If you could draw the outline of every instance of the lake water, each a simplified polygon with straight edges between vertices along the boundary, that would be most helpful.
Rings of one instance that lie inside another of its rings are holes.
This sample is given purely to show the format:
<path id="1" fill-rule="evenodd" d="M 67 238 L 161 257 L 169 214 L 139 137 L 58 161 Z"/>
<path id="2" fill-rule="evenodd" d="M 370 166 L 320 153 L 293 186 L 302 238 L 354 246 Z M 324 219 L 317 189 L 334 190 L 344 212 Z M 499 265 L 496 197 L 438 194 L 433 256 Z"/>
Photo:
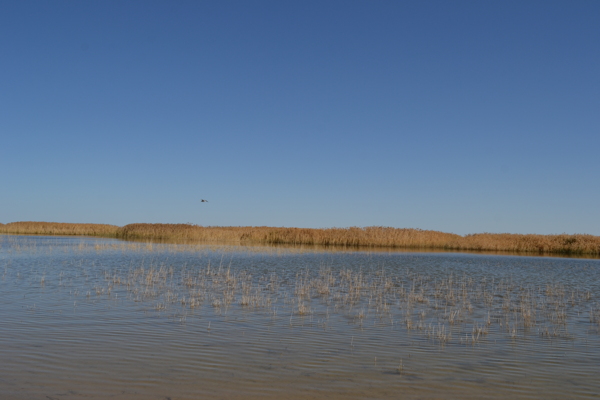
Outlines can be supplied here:
<path id="1" fill-rule="evenodd" d="M 258 247 L 129 243 L 112 239 L 0 235 L 0 397 L 14 399 L 310 399 L 440 399 L 444 398 L 477 399 L 591 399 L 600 397 L 600 260 L 445 253 L 336 251 Z"/>

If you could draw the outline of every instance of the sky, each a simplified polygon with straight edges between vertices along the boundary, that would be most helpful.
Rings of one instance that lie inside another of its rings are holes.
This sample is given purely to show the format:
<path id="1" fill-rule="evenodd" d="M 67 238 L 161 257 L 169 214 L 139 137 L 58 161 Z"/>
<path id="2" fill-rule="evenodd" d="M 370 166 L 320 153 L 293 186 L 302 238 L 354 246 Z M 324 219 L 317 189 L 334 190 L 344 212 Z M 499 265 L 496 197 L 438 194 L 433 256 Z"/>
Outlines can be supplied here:
<path id="1" fill-rule="evenodd" d="M 134 223 L 191 223 L 207 226 L 348 227 L 383 226 L 424 229 L 465 234 L 482 232 L 600 234 L 600 1 L 155 1 L 37 1 L 3 2 L 0 18 L 0 222 L 37 221 L 125 224 Z"/>

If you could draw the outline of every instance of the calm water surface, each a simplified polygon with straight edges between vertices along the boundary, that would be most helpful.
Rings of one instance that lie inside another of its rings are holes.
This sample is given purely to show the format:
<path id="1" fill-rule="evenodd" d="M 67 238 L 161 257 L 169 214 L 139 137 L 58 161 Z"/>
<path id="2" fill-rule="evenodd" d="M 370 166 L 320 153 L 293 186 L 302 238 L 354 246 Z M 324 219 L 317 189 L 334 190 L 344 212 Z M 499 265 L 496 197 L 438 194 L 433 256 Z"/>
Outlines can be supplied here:
<path id="1" fill-rule="evenodd" d="M 518 398 L 529 399 L 592 399 L 600 396 L 600 260 L 437 253 L 399 253 L 335 252 L 224 246 L 159 245 L 84 238 L 46 237 L 0 235 L 0 397 L 14 399 L 195 399 L 199 398 L 356 399 Z"/>

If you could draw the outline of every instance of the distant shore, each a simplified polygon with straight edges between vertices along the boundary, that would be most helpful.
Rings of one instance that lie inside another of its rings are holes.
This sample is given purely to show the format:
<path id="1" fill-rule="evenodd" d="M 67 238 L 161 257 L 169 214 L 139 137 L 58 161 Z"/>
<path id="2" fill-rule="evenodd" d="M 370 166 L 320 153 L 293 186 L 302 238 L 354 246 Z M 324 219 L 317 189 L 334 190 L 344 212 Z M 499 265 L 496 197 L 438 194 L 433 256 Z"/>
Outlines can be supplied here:
<path id="1" fill-rule="evenodd" d="M 381 227 L 360 227 L 320 229 L 273 227 L 235 227 L 203 226 L 188 224 L 156 224 L 138 223 L 121 226 L 103 224 L 38 222 L 22 222 L 0 223 L 0 234 L 72 235 L 93 236 L 126 239 L 173 240 L 208 242 L 234 242 L 239 243 L 313 245 L 357 247 L 372 247 L 482 251 L 504 251 L 520 253 L 591 255 L 600 255 L 600 236 L 584 234 L 574 234 L 542 235 L 534 234 L 484 233 L 462 236 L 455 234 L 428 230 Z"/>

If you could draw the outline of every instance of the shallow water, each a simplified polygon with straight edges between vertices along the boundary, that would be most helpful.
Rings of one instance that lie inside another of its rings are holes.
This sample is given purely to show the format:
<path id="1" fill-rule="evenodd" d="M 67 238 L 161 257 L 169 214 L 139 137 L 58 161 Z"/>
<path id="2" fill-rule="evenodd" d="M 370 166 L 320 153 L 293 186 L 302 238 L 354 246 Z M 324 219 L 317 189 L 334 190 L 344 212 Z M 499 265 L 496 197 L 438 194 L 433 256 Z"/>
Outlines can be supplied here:
<path id="1" fill-rule="evenodd" d="M 104 399 L 289 398 L 386 399 L 484 398 L 597 399 L 600 386 L 600 260 L 482 255 L 451 253 L 380 253 L 217 246 L 158 245 L 86 238 L 17 236 L 0 235 L 0 392 L 5 399 Z"/>

